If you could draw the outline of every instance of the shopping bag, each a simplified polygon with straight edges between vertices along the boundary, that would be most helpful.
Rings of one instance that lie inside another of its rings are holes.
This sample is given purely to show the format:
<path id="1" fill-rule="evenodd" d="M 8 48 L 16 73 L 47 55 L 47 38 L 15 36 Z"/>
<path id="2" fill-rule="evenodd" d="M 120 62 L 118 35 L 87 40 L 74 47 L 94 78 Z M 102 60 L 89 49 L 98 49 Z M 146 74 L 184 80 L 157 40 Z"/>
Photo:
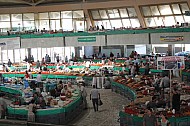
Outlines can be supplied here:
<path id="1" fill-rule="evenodd" d="M 98 101 L 98 105 L 100 106 L 104 104 L 103 103 L 100 98 Z"/>

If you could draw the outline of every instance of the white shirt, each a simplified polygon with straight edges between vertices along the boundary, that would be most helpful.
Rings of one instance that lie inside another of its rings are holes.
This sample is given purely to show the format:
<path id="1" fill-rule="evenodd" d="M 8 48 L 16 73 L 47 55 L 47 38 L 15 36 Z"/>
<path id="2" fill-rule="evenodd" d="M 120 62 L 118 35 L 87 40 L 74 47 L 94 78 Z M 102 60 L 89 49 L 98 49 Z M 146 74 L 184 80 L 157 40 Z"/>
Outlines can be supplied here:
<path id="1" fill-rule="evenodd" d="M 98 95 L 99 93 L 97 89 L 92 89 L 91 92 L 91 98 L 94 99 L 98 99 Z"/>
<path id="2" fill-rule="evenodd" d="M 81 86 L 80 89 L 83 97 L 87 97 L 87 93 L 85 87 L 83 86 Z"/>
<path id="3" fill-rule="evenodd" d="M 27 70 L 31 69 L 30 68 L 30 64 L 28 62 L 27 64 Z"/>
<path id="4" fill-rule="evenodd" d="M 42 77 L 41 74 L 38 74 L 37 77 L 37 82 L 41 82 L 42 81 Z"/>
<path id="5" fill-rule="evenodd" d="M 86 67 L 89 68 L 90 66 L 90 62 L 88 60 L 86 63 Z"/>
<path id="6" fill-rule="evenodd" d="M 134 74 L 135 72 L 135 67 L 133 66 L 131 66 L 131 74 Z"/>

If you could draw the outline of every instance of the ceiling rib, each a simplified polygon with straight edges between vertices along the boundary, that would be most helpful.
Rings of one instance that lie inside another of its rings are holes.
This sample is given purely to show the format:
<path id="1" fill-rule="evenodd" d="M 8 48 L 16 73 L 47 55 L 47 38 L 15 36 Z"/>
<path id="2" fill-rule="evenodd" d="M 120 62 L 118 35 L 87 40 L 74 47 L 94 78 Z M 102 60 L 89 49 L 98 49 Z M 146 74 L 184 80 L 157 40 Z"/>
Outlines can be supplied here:
<path id="1" fill-rule="evenodd" d="M 32 6 L 34 4 L 32 3 L 21 0 L 12 0 L 12 2 L 17 3 L 22 3 L 27 4 Z"/>
<path id="2" fill-rule="evenodd" d="M 38 1 L 34 3 L 33 2 L 34 6 L 35 6 L 46 1 L 47 0 L 40 0 Z"/>

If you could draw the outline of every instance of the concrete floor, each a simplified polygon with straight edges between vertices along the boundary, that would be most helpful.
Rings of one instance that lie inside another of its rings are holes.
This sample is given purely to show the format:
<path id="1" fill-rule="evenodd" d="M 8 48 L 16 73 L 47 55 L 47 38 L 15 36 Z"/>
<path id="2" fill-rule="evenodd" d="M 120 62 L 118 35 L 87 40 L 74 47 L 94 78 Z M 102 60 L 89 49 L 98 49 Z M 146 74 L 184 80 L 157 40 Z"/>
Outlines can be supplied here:
<path id="1" fill-rule="evenodd" d="M 128 99 L 124 97 L 111 91 L 111 89 L 101 89 L 99 90 L 101 95 L 101 99 L 103 103 L 103 105 L 99 107 L 99 111 L 95 113 L 93 107 L 92 102 L 89 97 L 90 91 L 92 89 L 88 88 L 87 89 L 88 95 L 87 99 L 88 103 L 88 109 L 83 112 L 80 116 L 71 123 L 71 125 L 82 126 L 119 126 L 119 122 L 117 121 L 119 118 L 119 111 L 121 111 L 123 107 L 123 105 L 126 105 L 130 102 L 127 100 Z"/>
<path id="2" fill-rule="evenodd" d="M 87 99 L 88 105 L 88 109 L 84 110 L 80 115 L 78 115 L 76 119 L 75 119 L 70 123 L 66 126 L 119 126 L 119 121 L 118 123 L 119 115 L 119 111 L 121 111 L 124 105 L 125 107 L 129 102 L 126 98 L 116 93 L 111 91 L 111 89 L 99 89 L 99 91 L 101 95 L 101 99 L 103 103 L 103 105 L 101 106 L 99 106 L 99 110 L 98 112 L 94 112 L 93 106 L 89 96 L 90 96 L 90 92 L 91 88 L 86 88 L 88 94 Z M 21 126 L 25 126 L 27 125 L 26 123 L 28 122 L 24 121 L 10 120 L 0 120 L 0 126 L 10 126 L 14 125 L 10 123 L 13 123 L 13 121 L 15 126 L 17 126 L 17 124 Z M 11 102 L 9 101 L 7 100 L 7 102 Z M 52 126 L 55 126 L 53 125 L 49 124 Z M 5 123 L 3 122 L 5 121 Z"/>

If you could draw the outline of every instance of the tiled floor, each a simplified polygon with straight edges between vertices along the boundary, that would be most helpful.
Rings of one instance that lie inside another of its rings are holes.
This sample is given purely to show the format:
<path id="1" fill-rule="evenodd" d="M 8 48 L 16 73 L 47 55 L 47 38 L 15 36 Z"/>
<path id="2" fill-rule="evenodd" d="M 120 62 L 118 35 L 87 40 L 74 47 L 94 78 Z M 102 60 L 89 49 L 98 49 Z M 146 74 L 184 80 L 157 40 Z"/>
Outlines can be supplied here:
<path id="1" fill-rule="evenodd" d="M 87 99 L 88 103 L 88 109 L 83 112 L 75 119 L 69 124 L 67 125 L 82 126 L 119 126 L 119 122 L 117 122 L 117 121 L 119 117 L 119 111 L 123 109 L 122 108 L 123 106 L 128 104 L 129 103 L 127 99 L 127 98 L 124 97 L 111 91 L 111 89 L 99 89 L 99 91 L 101 95 L 101 99 L 103 103 L 103 105 L 99 107 L 99 111 L 98 112 L 94 112 L 92 104 L 92 100 L 91 102 L 89 96 L 91 88 L 86 88 L 87 90 L 88 95 Z M 9 102 L 11 101 L 6 101 Z M 25 122 L 24 120 L 23 122 Z"/>
<path id="2" fill-rule="evenodd" d="M 127 105 L 129 103 L 127 99 L 127 98 L 124 97 L 111 91 L 110 89 L 100 89 L 101 99 L 103 103 L 103 105 L 99 107 L 99 111 L 98 112 L 94 112 L 93 108 L 92 103 L 89 98 L 90 88 L 87 88 L 88 96 L 87 98 L 88 102 L 88 106 L 89 106 L 88 110 L 85 110 L 85 113 L 84 113 L 75 120 L 74 121 L 72 124 L 78 126 L 119 126 L 119 122 L 117 122 L 117 121 L 119 117 L 119 111 L 122 110 L 123 105 Z"/>

